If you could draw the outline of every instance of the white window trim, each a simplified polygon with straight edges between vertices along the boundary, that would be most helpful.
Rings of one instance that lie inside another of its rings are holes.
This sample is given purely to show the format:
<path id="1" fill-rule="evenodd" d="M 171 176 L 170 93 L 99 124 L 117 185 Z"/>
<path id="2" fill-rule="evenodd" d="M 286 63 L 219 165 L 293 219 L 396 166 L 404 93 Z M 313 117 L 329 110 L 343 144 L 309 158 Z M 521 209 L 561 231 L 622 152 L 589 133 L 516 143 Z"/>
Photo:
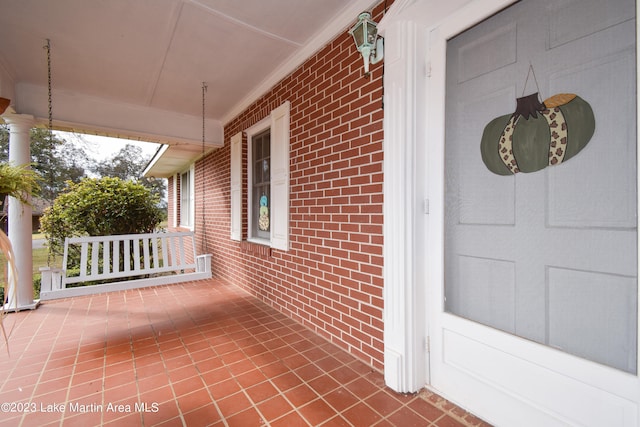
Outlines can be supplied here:
<path id="1" fill-rule="evenodd" d="M 173 212 L 172 221 L 172 225 L 174 228 L 178 227 L 178 206 L 179 202 L 178 197 L 179 196 L 178 189 L 179 184 L 180 174 L 176 173 L 173 177 L 172 200 L 173 200 L 172 207 L 172 214 Z"/>
<path id="2" fill-rule="evenodd" d="M 270 129 L 271 125 L 271 118 L 267 117 L 253 126 L 246 130 L 248 151 L 247 161 L 248 181 L 247 202 L 248 210 L 248 236 L 247 241 L 259 244 L 271 246 L 271 237 L 268 239 L 261 237 L 253 236 L 253 215 L 254 209 L 251 208 L 251 203 L 253 199 L 253 159 L 252 140 L 254 136 Z"/>
<path id="3" fill-rule="evenodd" d="M 180 190 L 178 194 L 179 199 L 180 203 L 180 216 L 179 227 L 186 228 L 190 230 L 194 230 L 195 216 L 195 164 L 191 164 L 189 168 L 185 170 L 178 174 L 178 178 L 180 183 Z M 183 191 L 182 184 L 182 175 L 188 172 L 189 174 L 189 203 L 188 218 L 186 223 L 184 220 L 182 201 L 182 195 Z"/>
<path id="4" fill-rule="evenodd" d="M 289 187 L 290 161 L 290 102 L 286 101 L 271 112 L 270 116 L 246 129 L 247 139 L 247 146 L 251 147 L 251 140 L 253 136 L 268 129 L 271 133 L 271 166 L 270 239 L 258 238 L 251 236 L 252 209 L 250 209 L 252 192 L 252 168 L 248 167 L 251 163 L 251 149 L 249 148 L 247 163 L 243 164 L 242 159 L 242 132 L 232 136 L 231 141 L 231 231 L 231 240 L 242 241 L 242 169 L 247 166 L 248 174 L 247 208 L 249 230 L 248 241 L 269 246 L 275 249 L 287 251 L 289 247 L 289 203 L 290 191 Z"/>
<path id="5" fill-rule="evenodd" d="M 242 152 L 243 133 L 239 132 L 231 137 L 231 146 L 230 189 L 231 199 L 230 204 L 231 216 L 230 220 L 231 232 L 230 239 L 237 241 L 242 241 Z"/>

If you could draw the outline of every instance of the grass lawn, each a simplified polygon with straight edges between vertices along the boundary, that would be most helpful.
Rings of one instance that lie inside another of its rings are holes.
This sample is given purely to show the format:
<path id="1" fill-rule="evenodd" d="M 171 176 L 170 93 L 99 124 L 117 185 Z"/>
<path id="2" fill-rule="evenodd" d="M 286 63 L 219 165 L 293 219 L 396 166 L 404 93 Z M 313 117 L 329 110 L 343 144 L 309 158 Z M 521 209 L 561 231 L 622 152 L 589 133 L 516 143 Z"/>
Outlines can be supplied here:
<path id="1" fill-rule="evenodd" d="M 47 266 L 48 256 L 48 248 L 43 248 L 33 249 L 33 271 L 34 277 L 40 274 L 39 268 Z M 3 254 L 0 254 L 0 277 L 5 278 L 6 260 Z M 51 260 L 51 265 L 53 266 L 60 267 L 62 263 L 61 257 L 57 257 Z"/>
<path id="2" fill-rule="evenodd" d="M 33 276 L 35 281 L 39 283 L 40 273 L 39 268 L 47 266 L 48 256 L 48 248 L 44 247 L 44 248 L 33 249 Z M 3 288 L 6 283 L 6 259 L 3 254 L 0 253 L 0 280 Z M 60 267 L 62 263 L 62 257 L 56 257 L 56 259 L 51 258 L 51 266 Z M 34 290 L 36 300 L 39 296 L 39 285 Z M 3 289 L 0 293 L 3 297 L 4 294 Z M 33 238 L 37 238 L 35 234 Z"/>
<path id="3" fill-rule="evenodd" d="M 50 261 L 50 267 L 61 267 L 62 263 L 62 256 L 58 256 L 55 258 L 48 259 L 48 248 L 46 247 L 33 249 L 33 259 L 32 263 L 33 267 L 34 289 L 34 298 L 38 300 L 40 289 L 40 280 L 41 274 L 39 268 L 48 266 L 48 261 Z M 0 252 L 0 300 L 4 300 L 4 287 L 6 283 L 6 257 Z M 44 238 L 44 234 L 33 234 L 33 239 L 40 239 Z M 162 224 L 166 227 L 166 222 Z"/>
<path id="4" fill-rule="evenodd" d="M 36 274 L 40 275 L 39 267 L 44 267 L 48 265 L 48 249 L 46 246 L 45 248 L 33 249 L 33 270 L 34 278 Z M 54 259 L 52 258 L 49 260 L 52 267 L 61 267 L 62 263 L 62 257 L 59 256 Z"/>

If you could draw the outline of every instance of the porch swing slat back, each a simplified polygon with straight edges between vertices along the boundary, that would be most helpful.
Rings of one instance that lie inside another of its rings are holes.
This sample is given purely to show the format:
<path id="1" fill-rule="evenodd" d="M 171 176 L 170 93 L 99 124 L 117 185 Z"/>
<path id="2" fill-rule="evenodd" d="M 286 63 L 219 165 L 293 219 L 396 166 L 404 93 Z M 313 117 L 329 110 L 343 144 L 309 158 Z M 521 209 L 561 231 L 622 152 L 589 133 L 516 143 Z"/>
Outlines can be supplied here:
<path id="1" fill-rule="evenodd" d="M 194 232 L 171 232 L 104 236 L 93 236 L 66 238 L 65 242 L 62 269 L 43 267 L 41 296 L 43 300 L 165 284 L 211 278 L 210 255 L 197 255 Z M 67 285 L 74 285 L 87 282 L 87 286 L 67 288 Z M 187 256 L 189 251 L 194 255 L 191 259 Z M 98 282 L 98 284 L 89 284 L 89 282 Z"/>

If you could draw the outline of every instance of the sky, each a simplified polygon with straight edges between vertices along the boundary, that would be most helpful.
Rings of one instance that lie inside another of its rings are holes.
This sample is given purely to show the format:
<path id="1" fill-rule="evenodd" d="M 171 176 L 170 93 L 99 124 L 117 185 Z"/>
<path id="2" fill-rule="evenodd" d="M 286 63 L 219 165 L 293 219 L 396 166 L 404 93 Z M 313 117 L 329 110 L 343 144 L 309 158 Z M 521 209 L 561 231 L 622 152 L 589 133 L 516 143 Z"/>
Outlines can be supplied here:
<path id="1" fill-rule="evenodd" d="M 96 135 L 80 134 L 69 132 L 54 131 L 57 136 L 62 139 L 74 142 L 81 139 L 89 143 L 85 145 L 86 153 L 91 157 L 97 160 L 102 160 L 110 158 L 128 144 L 139 146 L 143 150 L 143 155 L 151 157 L 155 154 L 160 145 L 156 143 L 144 142 L 134 140 L 122 139 L 100 136 Z"/>

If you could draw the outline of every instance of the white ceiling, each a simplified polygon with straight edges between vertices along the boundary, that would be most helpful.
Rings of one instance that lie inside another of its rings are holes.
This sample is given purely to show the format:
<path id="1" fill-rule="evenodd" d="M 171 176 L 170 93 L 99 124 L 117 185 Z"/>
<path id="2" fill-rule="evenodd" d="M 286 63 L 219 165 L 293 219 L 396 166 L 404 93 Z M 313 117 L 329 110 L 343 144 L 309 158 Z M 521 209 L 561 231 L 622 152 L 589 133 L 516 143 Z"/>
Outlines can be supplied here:
<path id="1" fill-rule="evenodd" d="M 0 0 L 0 62 L 17 83 L 26 83 L 43 86 L 47 83 L 45 46 L 47 38 L 51 40 L 53 83 L 56 90 L 63 90 L 197 116 L 201 114 L 201 82 L 208 83 L 206 111 L 211 118 L 222 119 L 246 96 L 283 63 L 311 42 L 313 38 L 351 6 L 364 4 L 355 0 Z M 347 25 L 356 21 L 357 13 L 349 16 Z"/>
<path id="2" fill-rule="evenodd" d="M 377 1 L 367 0 L 0 0 L 0 96 L 13 98 L 13 107 L 18 113 L 32 114 L 42 123 L 47 117 L 47 75 L 46 40 L 50 38 L 52 74 L 54 128 L 149 140 L 176 145 L 198 141 L 202 125 L 202 82 L 208 85 L 205 109 L 212 147 L 221 144 L 223 125 L 329 41 L 355 23 L 359 12 L 370 9 Z"/>

